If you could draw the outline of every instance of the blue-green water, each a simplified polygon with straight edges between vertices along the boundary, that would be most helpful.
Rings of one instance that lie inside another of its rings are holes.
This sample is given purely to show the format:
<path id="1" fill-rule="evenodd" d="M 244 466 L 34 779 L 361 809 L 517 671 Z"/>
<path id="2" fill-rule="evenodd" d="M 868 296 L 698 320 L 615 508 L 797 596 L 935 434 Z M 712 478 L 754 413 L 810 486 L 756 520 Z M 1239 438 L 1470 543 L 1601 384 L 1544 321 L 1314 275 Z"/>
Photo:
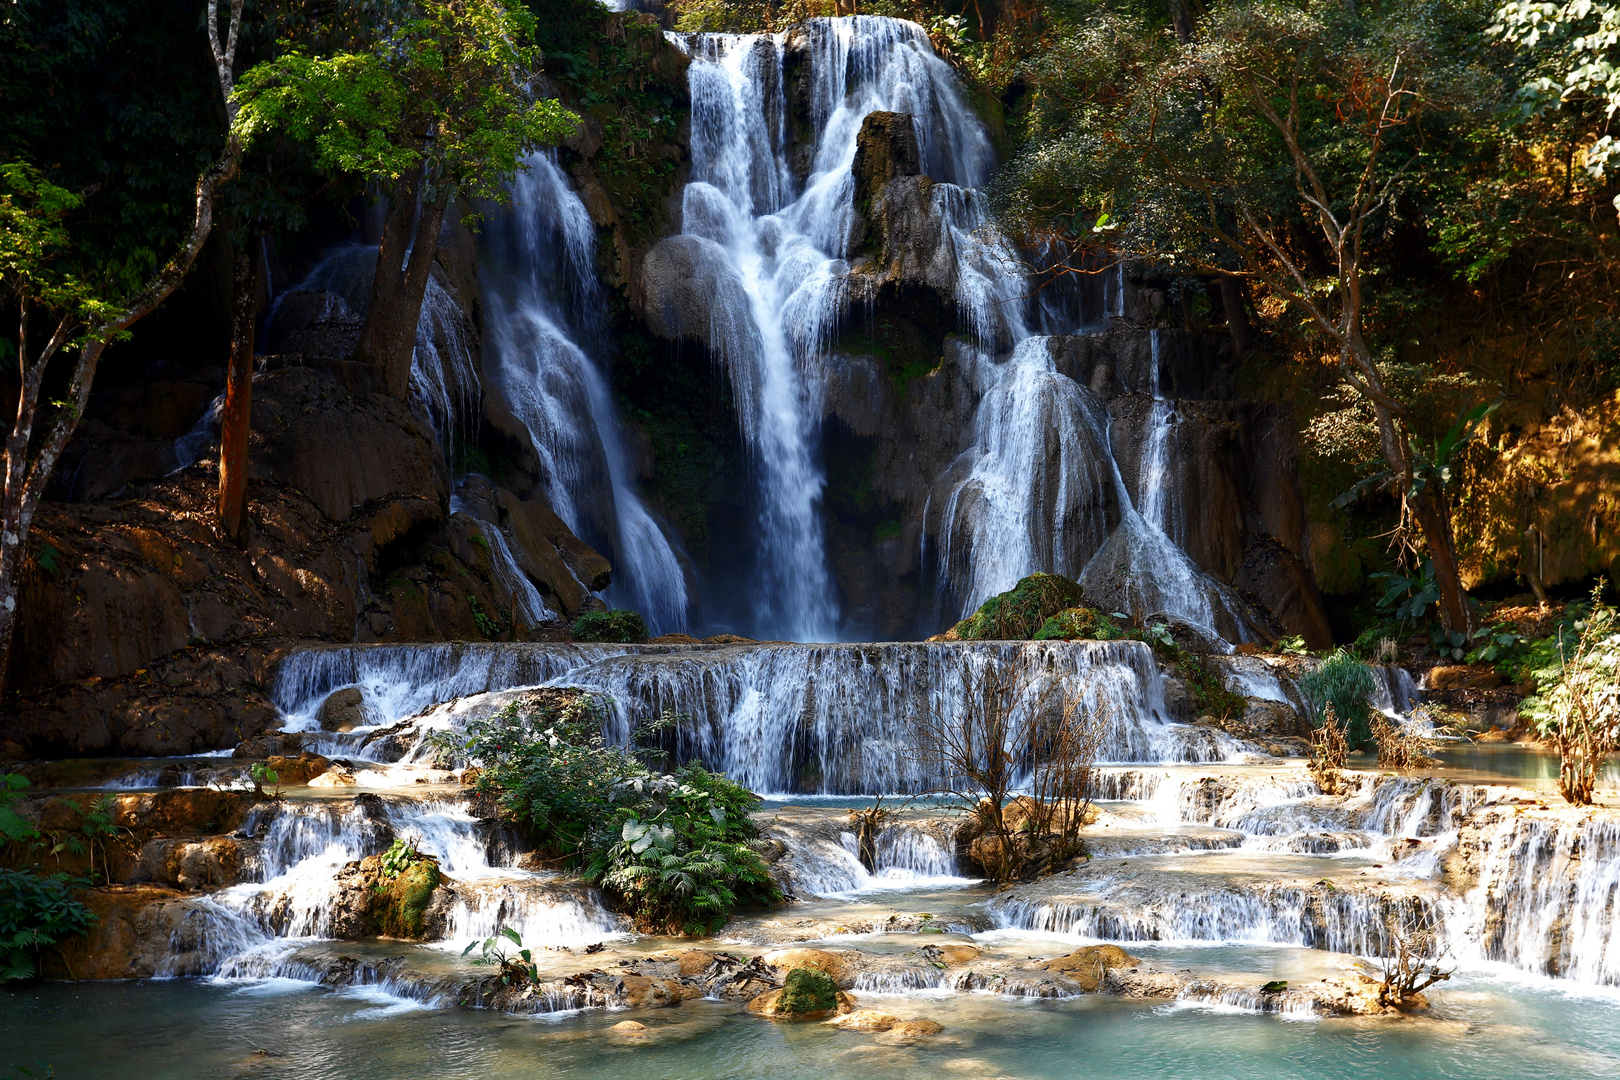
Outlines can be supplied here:
<path id="1" fill-rule="evenodd" d="M 983 995 L 862 997 L 861 1004 L 902 1015 L 927 1016 L 947 1025 L 942 1036 L 907 1047 L 817 1024 L 781 1025 L 749 1016 L 736 1005 L 694 1000 L 668 1010 L 582 1013 L 568 1018 L 535 1019 L 407 1006 L 389 999 L 283 982 L 231 986 L 192 981 L 57 985 L 0 992 L 0 1066 L 48 1061 L 61 1078 L 120 1076 L 159 1080 L 244 1076 L 309 1080 L 497 1080 L 508 1077 L 579 1078 L 583 1080 L 826 1080 L 845 1077 L 865 1080 L 1014 1077 L 1029 1080 L 1238 1077 L 1405 1080 L 1432 1077 L 1508 1080 L 1620 1075 L 1620 1003 L 1532 987 L 1511 988 L 1478 977 L 1460 978 L 1436 993 L 1435 1019 L 1299 1021 L 1094 997 L 1064 1002 L 1015 1002 Z M 649 1037 L 630 1041 L 607 1030 L 627 1018 L 646 1024 Z"/>

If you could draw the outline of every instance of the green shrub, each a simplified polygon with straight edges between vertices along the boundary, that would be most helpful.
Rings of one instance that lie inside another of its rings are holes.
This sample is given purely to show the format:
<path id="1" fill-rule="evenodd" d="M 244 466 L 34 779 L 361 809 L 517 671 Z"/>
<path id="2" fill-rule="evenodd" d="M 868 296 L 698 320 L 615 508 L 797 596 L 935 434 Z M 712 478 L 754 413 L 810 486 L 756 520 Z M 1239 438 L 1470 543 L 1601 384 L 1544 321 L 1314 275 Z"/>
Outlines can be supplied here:
<path id="1" fill-rule="evenodd" d="M 747 844 L 758 836 L 750 814 L 760 800 L 748 789 L 692 763 L 667 775 L 650 770 L 646 760 L 662 756 L 662 751 L 609 746 L 603 737 L 604 702 L 586 694 L 565 702 L 560 692 L 552 691 L 512 706 L 492 720 L 470 725 L 462 741 L 446 748 L 482 766 L 477 787 L 495 794 L 504 817 L 524 827 L 553 863 L 581 868 L 587 880 L 600 885 L 645 931 L 707 933 L 719 928 L 737 906 L 779 903 L 782 898 L 768 867 Z M 674 722 L 667 717 L 639 728 L 640 737 Z"/>
<path id="2" fill-rule="evenodd" d="M 86 883 L 68 878 L 66 874 L 46 875 L 37 872 L 0 869 L 0 982 L 29 978 L 37 972 L 36 958 L 39 951 L 69 936 L 86 934 L 98 918 L 77 897 L 75 887 Z"/>
<path id="3" fill-rule="evenodd" d="M 611 609 L 606 611 L 588 612 L 576 619 L 572 627 L 572 635 L 578 641 L 634 644 L 647 642 L 649 636 L 645 621 L 636 611 L 625 609 Z"/>
<path id="4" fill-rule="evenodd" d="M 1048 618 L 1034 635 L 1034 640 L 1063 640 L 1086 639 L 1107 641 L 1124 637 L 1124 631 L 1108 615 L 1088 607 L 1072 607 L 1059 612 Z"/>
<path id="5" fill-rule="evenodd" d="M 1351 749 L 1356 750 L 1374 746 L 1370 725 L 1371 697 L 1375 688 L 1375 679 L 1370 667 L 1347 651 L 1339 648 L 1319 666 L 1299 679 L 1298 685 L 1314 728 L 1320 725 L 1325 707 L 1331 705 Z"/>
<path id="6" fill-rule="evenodd" d="M 1082 588 L 1074 581 L 1055 574 L 1035 573 L 1020 580 L 1012 590 L 988 598 L 975 613 L 953 627 L 957 637 L 964 640 L 1032 640 L 1051 617 L 1067 609 L 1081 607 Z"/>

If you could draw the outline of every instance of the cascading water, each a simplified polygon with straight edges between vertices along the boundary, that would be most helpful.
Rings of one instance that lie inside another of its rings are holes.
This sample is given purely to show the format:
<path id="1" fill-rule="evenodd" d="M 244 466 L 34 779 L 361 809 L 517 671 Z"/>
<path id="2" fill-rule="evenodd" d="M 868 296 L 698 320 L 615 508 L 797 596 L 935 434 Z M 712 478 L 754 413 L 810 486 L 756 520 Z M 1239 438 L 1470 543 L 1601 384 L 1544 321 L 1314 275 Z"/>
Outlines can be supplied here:
<path id="1" fill-rule="evenodd" d="M 613 600 L 641 612 L 655 634 L 685 630 L 689 607 L 685 570 L 671 540 L 640 498 L 610 389 L 600 364 L 579 342 L 601 337 L 601 301 L 594 269 L 595 227 L 552 156 L 535 155 L 512 185 L 512 207 L 493 227 L 491 245 L 507 268 L 499 287 L 486 288 L 488 348 L 502 396 L 515 417 L 526 429 L 539 460 L 549 503 L 574 532 L 608 552 L 614 567 Z"/>
<path id="2" fill-rule="evenodd" d="M 853 164 L 862 121 L 875 110 L 910 114 L 925 172 L 940 182 L 934 196 L 963 266 L 956 286 L 969 322 L 988 327 L 999 317 L 970 235 L 984 216 L 970 188 L 986 179 L 992 159 L 987 137 L 962 103 L 949 67 L 937 58 L 920 26 L 887 18 L 810 19 L 796 30 L 792 47 L 806 52 L 812 129 L 822 133 L 813 147 L 789 147 L 784 60 L 790 35 L 694 35 L 678 39 L 693 58 L 688 77 L 692 101 L 692 178 L 683 195 L 683 249 L 717 284 L 706 319 L 712 352 L 728 373 L 750 465 L 756 478 L 758 518 L 751 617 L 756 633 L 814 641 L 836 637 L 838 614 L 830 580 L 819 506 L 825 478 L 817 457 L 820 360 L 844 301 L 850 242 L 855 220 Z M 790 154 L 811 154 L 804 181 L 797 184 Z"/>

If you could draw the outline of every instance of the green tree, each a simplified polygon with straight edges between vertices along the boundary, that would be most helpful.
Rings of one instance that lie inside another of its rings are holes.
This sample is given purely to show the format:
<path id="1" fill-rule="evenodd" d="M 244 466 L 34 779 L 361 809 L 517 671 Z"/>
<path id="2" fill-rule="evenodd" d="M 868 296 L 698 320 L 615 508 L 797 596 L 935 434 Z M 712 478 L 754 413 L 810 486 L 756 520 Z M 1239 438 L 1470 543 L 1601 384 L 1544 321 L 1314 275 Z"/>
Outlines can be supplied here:
<path id="1" fill-rule="evenodd" d="M 1249 0 L 1214 7 L 1187 36 L 1158 33 L 1120 15 L 1097 18 L 1031 67 L 1036 94 L 1030 141 L 1002 179 L 1003 212 L 1023 231 L 1053 234 L 1176 273 L 1244 278 L 1283 300 L 1334 347 L 1343 379 L 1372 407 L 1380 454 L 1393 475 L 1397 493 L 1433 560 L 1446 629 L 1467 633 L 1471 617 L 1458 570 L 1447 493 L 1413 449 L 1413 410 L 1389 386 L 1365 327 L 1378 249 L 1390 245 L 1399 226 L 1398 201 L 1446 166 L 1426 143 L 1431 122 L 1494 103 L 1500 90 L 1478 55 L 1456 41 L 1480 40 L 1483 20 L 1443 0 L 1363 13 L 1336 0 Z"/>
<path id="2" fill-rule="evenodd" d="M 298 50 L 244 72 L 236 100 L 242 108 L 235 130 L 249 146 L 276 131 L 313 146 L 319 165 L 332 172 L 358 174 L 387 191 L 388 206 L 371 298 L 356 353 L 381 367 L 388 392 L 401 399 L 407 394 L 417 321 L 446 208 L 456 199 L 501 201 L 505 183 L 524 167 L 524 156 L 571 133 L 575 119 L 554 101 L 536 99 L 530 86 L 539 65 L 539 52 L 532 44 L 532 17 L 522 8 L 509 9 L 497 0 L 421 0 L 408 15 L 388 23 L 373 48 L 319 57 Z"/>
<path id="3" fill-rule="evenodd" d="M 17 315 L 18 336 L 16 357 L 20 386 L 17 413 L 4 454 L 4 490 L 0 497 L 0 690 L 4 686 L 15 629 L 20 566 L 34 514 L 65 445 L 81 419 L 104 350 L 177 289 L 211 232 L 218 191 L 237 174 L 241 148 L 239 140 L 228 136 L 222 153 L 205 167 L 195 183 L 191 224 L 175 254 L 131 292 L 61 269 L 73 245 L 63 219 L 81 204 L 82 197 L 46 181 L 36 168 L 25 163 L 7 163 L 0 172 L 0 297 Z M 233 75 L 244 0 L 231 0 L 222 36 L 217 0 L 206 0 L 207 27 L 210 50 L 228 121 L 234 121 Z M 48 402 L 43 435 L 35 430 L 41 417 L 40 394 L 54 359 L 73 356 L 65 398 Z M 33 316 L 43 316 L 54 325 L 42 345 L 30 340 L 29 324 Z"/>
<path id="4" fill-rule="evenodd" d="M 1585 149 L 1585 167 L 1592 176 L 1602 178 L 1608 166 L 1620 157 L 1620 143 L 1612 133 L 1620 104 L 1620 4 L 1581 0 L 1554 3 L 1541 0 L 1515 0 L 1500 7 L 1489 31 L 1531 52 L 1547 69 L 1525 83 L 1519 93 L 1527 116 L 1557 107 L 1583 112 L 1591 119 L 1592 140 Z M 1620 195 L 1613 201 L 1620 210 Z"/>

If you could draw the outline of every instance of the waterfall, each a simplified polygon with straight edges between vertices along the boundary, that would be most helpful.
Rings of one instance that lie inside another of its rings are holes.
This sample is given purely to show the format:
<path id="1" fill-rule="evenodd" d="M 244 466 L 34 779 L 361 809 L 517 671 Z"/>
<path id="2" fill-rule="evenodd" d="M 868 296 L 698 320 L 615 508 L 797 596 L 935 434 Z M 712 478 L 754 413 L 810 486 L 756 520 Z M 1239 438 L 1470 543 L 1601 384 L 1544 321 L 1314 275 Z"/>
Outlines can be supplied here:
<path id="1" fill-rule="evenodd" d="M 1249 748 L 1219 731 L 1169 722 L 1164 712 L 1162 680 L 1147 647 L 1135 641 L 1081 642 L 892 643 L 865 645 L 771 645 L 744 647 L 509 645 L 364 646 L 310 650 L 286 660 L 271 692 L 290 729 L 312 729 L 321 700 L 339 686 L 358 685 L 377 724 L 421 714 L 415 729 L 456 728 L 503 706 L 506 699 L 465 696 L 544 683 L 579 688 L 602 695 L 608 704 L 608 736 L 623 744 L 637 721 L 671 712 L 680 717 L 668 746 L 680 760 L 699 760 L 761 793 L 861 794 L 924 790 L 939 781 L 917 752 L 919 722 L 935 716 L 948 725 L 961 709 L 968 684 L 990 667 L 1002 667 L 1019 679 L 1029 704 L 1056 683 L 1079 707 L 1107 718 L 1100 758 L 1112 761 L 1220 761 L 1244 758 Z"/>
<path id="2" fill-rule="evenodd" d="M 608 552 L 615 569 L 611 600 L 642 612 L 654 634 L 685 630 L 689 607 L 685 571 L 673 544 L 638 494 L 629 453 L 603 369 L 580 342 L 602 339 L 604 324 L 595 269 L 595 226 L 552 156 L 535 155 L 512 185 L 512 208 L 492 226 L 492 244 L 508 267 L 500 288 L 486 288 L 488 346 L 495 381 L 508 408 L 528 434 L 537 457 L 548 502 L 574 533 Z"/>
<path id="3" fill-rule="evenodd" d="M 249 864 L 253 880 L 208 896 L 180 901 L 188 908 L 182 930 L 171 943 L 166 971 L 171 974 L 213 974 L 228 978 L 263 978 L 275 975 L 311 980 L 318 977 L 291 958 L 301 944 L 333 935 L 341 890 L 336 877 L 347 864 L 383 850 L 396 838 L 408 840 L 422 853 L 436 858 L 456 897 L 446 914 L 444 948 L 458 951 L 470 940 L 491 936 L 504 925 L 517 929 L 529 947 L 571 946 L 623 935 L 623 921 L 607 912 L 594 892 L 539 874 L 491 864 L 487 836 L 462 799 L 421 800 L 368 796 L 340 802 L 283 802 L 257 807 L 240 831 L 257 839 L 257 856 Z"/>
<path id="4" fill-rule="evenodd" d="M 1453 940 L 1472 942 L 1476 958 L 1505 963 L 1522 970 L 1593 984 L 1620 985 L 1620 830 L 1620 825 L 1604 820 L 1553 821 L 1504 813 L 1495 823 L 1482 826 L 1478 883 L 1454 912 L 1451 922 Z"/>
<path id="5" fill-rule="evenodd" d="M 941 567 L 946 587 L 961 599 L 961 615 L 967 615 L 991 595 L 1012 588 L 1019 578 L 1036 568 L 1077 578 L 1107 537 L 1114 490 L 1106 466 L 1109 450 L 1089 392 L 1056 369 L 1046 338 L 1032 337 L 1019 342 L 1007 360 L 998 363 L 982 352 L 974 355 L 974 381 L 984 394 L 974 419 L 975 445 L 963 454 L 970 468 L 966 479 L 953 486 L 943 504 L 940 532 Z"/>
<path id="6" fill-rule="evenodd" d="M 692 57 L 688 78 L 692 101 L 692 177 L 683 194 L 683 240 L 689 253 L 718 284 L 706 313 L 711 351 L 730 377 L 739 425 L 756 485 L 758 531 L 755 540 L 752 619 L 756 634 L 813 640 L 835 638 L 838 621 L 819 506 L 826 479 L 818 458 L 820 360 L 845 299 L 847 259 L 855 220 L 853 164 L 861 122 L 874 110 L 910 113 L 925 173 L 939 182 L 930 198 L 945 218 L 960 267 L 956 290 L 966 321 L 979 331 L 997 323 L 999 296 L 973 234 L 985 221 L 981 204 L 970 190 L 987 179 L 992 162 L 988 137 L 962 101 L 948 65 L 934 55 L 926 33 L 917 25 L 886 17 L 811 19 L 793 31 L 806 54 L 811 130 L 821 133 L 813 146 L 802 186 L 790 162 L 785 58 L 790 35 L 695 35 L 676 38 Z"/>

